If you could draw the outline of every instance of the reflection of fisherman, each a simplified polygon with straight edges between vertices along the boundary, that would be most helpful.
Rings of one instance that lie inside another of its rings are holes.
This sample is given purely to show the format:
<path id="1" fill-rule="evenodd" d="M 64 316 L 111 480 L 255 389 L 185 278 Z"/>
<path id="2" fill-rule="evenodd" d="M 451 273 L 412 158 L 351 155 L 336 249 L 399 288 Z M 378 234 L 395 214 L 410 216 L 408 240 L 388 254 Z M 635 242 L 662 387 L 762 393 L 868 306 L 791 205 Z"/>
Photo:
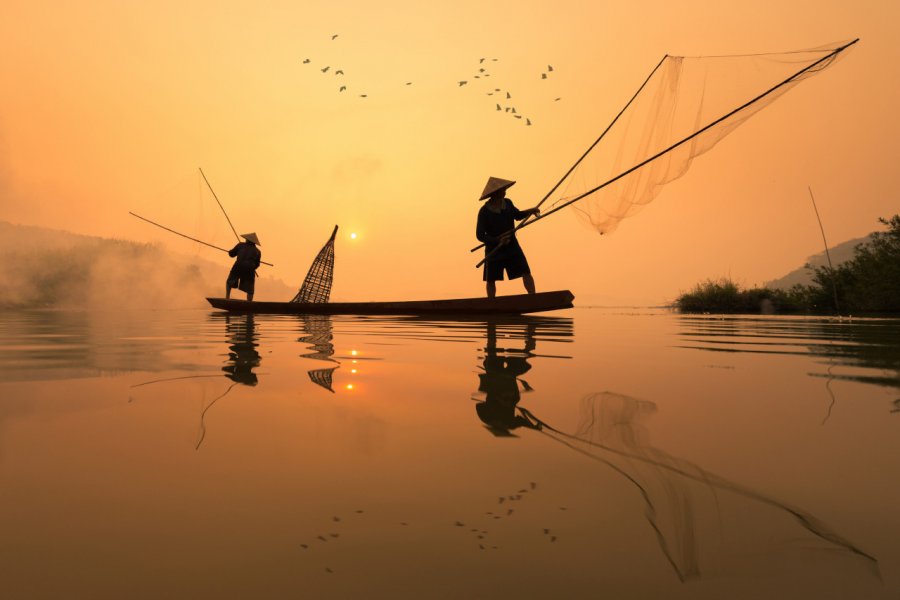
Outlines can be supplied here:
<path id="1" fill-rule="evenodd" d="M 230 298 L 231 289 L 236 287 L 242 291 L 246 292 L 248 301 L 253 299 L 255 284 L 256 270 L 259 266 L 261 261 L 261 253 L 258 247 L 260 243 L 255 233 L 250 233 L 241 235 L 246 241 L 237 244 L 233 249 L 229 251 L 229 256 L 236 258 L 226 282 L 226 299 Z"/>
<path id="2" fill-rule="evenodd" d="M 519 378 L 531 369 L 528 359 L 536 345 L 534 338 L 534 325 L 529 324 L 526 334 L 526 344 L 521 356 L 513 356 L 503 355 L 505 349 L 498 349 L 496 345 L 496 324 L 488 322 L 487 341 L 483 366 L 485 372 L 479 375 L 479 391 L 485 393 L 485 400 L 476 404 L 476 412 L 491 433 L 497 436 L 512 436 L 511 430 L 519 427 L 540 428 L 529 420 L 516 413 L 516 407 L 520 399 Z M 523 379 L 522 383 L 527 391 L 531 389 Z"/>
<path id="3" fill-rule="evenodd" d="M 228 358 L 230 363 L 222 368 L 228 378 L 237 383 L 254 386 L 258 383 L 257 375 L 251 371 L 254 367 L 258 367 L 262 358 L 255 348 L 259 345 L 255 342 L 258 338 L 255 331 L 254 315 L 250 314 L 243 317 L 226 316 L 226 326 L 230 335 L 230 342 Z"/>
<path id="4" fill-rule="evenodd" d="M 506 189 L 512 186 L 515 182 L 494 177 L 490 177 L 479 200 L 488 199 L 487 203 L 479 210 L 476 229 L 476 238 L 485 245 L 486 261 L 484 265 L 483 278 L 486 283 L 487 297 L 494 298 L 496 291 L 496 280 L 504 279 L 504 269 L 510 280 L 522 277 L 526 291 L 530 294 L 535 293 L 535 283 L 525 256 L 515 236 L 514 230 L 515 220 L 521 220 L 532 214 L 539 216 L 540 212 L 538 208 L 518 210 L 509 199 L 505 198 Z"/>

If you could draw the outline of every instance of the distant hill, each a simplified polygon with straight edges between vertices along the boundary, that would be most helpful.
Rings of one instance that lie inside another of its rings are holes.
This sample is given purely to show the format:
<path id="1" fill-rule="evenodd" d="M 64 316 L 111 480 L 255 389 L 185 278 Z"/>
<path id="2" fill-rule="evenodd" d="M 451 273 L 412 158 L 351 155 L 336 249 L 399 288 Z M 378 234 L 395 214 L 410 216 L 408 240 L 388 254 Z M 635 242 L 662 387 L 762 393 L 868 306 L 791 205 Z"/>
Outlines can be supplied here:
<path id="1" fill-rule="evenodd" d="M 224 296 L 224 286 L 231 260 L 226 255 L 221 263 L 173 253 L 158 245 L 81 235 L 65 231 L 0 222 L 0 308 L 68 307 L 102 309 L 149 309 L 206 307 L 205 296 Z M 257 281 L 257 299 L 283 300 L 291 298 L 296 291 L 280 280 L 264 274 Z M 234 297 L 243 298 L 244 293 L 236 291 Z"/>
<path id="2" fill-rule="evenodd" d="M 797 284 L 808 285 L 812 283 L 812 272 L 806 266 L 802 266 L 779 278 L 766 283 L 764 287 L 787 290 Z M 832 262 L 835 267 L 853 258 L 856 246 L 862 243 L 869 243 L 872 235 L 847 241 L 829 249 Z M 825 251 L 808 257 L 806 264 L 818 267 L 827 266 L 828 262 Z"/>

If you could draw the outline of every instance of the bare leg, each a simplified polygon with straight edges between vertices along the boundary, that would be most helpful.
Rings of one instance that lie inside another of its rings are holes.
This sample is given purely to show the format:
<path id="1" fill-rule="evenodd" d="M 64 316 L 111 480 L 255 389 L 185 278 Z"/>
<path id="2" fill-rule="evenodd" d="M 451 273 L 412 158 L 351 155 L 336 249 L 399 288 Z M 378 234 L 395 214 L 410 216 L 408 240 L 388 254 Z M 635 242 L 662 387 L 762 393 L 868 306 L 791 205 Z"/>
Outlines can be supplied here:
<path id="1" fill-rule="evenodd" d="M 226 299 L 230 299 L 231 287 L 232 286 L 226 285 L 226 292 L 225 297 Z"/>
<path id="2" fill-rule="evenodd" d="M 252 301 L 253 299 L 253 293 L 248 293 L 247 295 L 247 299 L 248 301 Z"/>
<path id="3" fill-rule="evenodd" d="M 535 283 L 533 278 L 531 274 L 527 274 L 523 276 L 523 280 L 524 286 L 528 294 L 535 294 Z"/>
<path id="4" fill-rule="evenodd" d="M 487 298 L 494 298 L 496 294 L 496 281 L 487 281 L 486 286 Z"/>

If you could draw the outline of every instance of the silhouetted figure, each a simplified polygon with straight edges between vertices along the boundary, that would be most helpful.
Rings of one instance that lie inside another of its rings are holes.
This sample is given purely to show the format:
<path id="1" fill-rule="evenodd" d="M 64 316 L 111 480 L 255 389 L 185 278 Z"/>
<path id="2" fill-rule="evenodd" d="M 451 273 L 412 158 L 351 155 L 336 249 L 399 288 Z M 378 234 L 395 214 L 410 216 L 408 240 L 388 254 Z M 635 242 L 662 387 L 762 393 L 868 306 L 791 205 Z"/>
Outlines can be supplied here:
<path id="1" fill-rule="evenodd" d="M 252 372 L 253 368 L 258 367 L 261 361 L 261 357 L 257 350 L 258 344 L 253 313 L 245 316 L 226 315 L 226 326 L 231 344 L 229 347 L 228 364 L 222 368 L 228 378 L 237 383 L 254 386 L 258 383 L 257 375 Z"/>
<path id="2" fill-rule="evenodd" d="M 528 359 L 536 345 L 534 337 L 535 326 L 529 323 L 526 333 L 526 345 L 519 356 L 510 356 L 505 354 L 506 350 L 497 348 L 496 324 L 489 322 L 487 326 L 487 342 L 483 367 L 485 372 L 479 375 L 479 391 L 485 393 L 485 400 L 476 404 L 476 413 L 491 433 L 497 436 L 512 436 L 511 430 L 522 426 L 535 429 L 540 427 L 516 412 L 516 408 L 520 399 L 519 378 L 531 369 Z M 528 384 L 522 381 L 522 385 L 529 390 Z"/>
<path id="3" fill-rule="evenodd" d="M 485 245 L 485 254 L 487 258 L 483 271 L 483 279 L 486 283 L 487 296 L 492 299 L 496 294 L 496 281 L 504 279 L 504 270 L 509 280 L 522 278 L 526 291 L 530 294 L 535 294 L 535 283 L 525 256 L 515 236 L 515 221 L 523 219 L 531 214 L 540 215 L 539 208 L 533 208 L 522 211 L 516 208 L 505 195 L 506 190 L 516 182 L 493 177 L 490 177 L 479 200 L 488 199 L 487 203 L 479 210 L 476 229 L 476 238 Z"/>
<path id="4" fill-rule="evenodd" d="M 226 282 L 226 299 L 230 298 L 231 290 L 236 287 L 247 294 L 247 300 L 252 302 L 255 286 L 256 270 L 261 262 L 261 253 L 258 247 L 260 243 L 255 233 L 250 233 L 240 236 L 247 240 L 238 244 L 229 252 L 229 256 L 236 258 Z"/>

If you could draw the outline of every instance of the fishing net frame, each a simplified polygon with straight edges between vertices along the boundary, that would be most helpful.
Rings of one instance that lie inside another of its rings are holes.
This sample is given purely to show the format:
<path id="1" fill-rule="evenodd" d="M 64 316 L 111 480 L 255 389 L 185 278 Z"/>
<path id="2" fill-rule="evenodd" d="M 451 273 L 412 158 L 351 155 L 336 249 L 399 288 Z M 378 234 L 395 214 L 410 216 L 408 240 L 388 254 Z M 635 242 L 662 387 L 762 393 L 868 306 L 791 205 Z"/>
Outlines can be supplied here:
<path id="1" fill-rule="evenodd" d="M 325 303 L 329 301 L 331 288 L 333 283 L 334 256 L 334 243 L 338 229 L 336 224 L 331 235 L 314 260 L 302 284 L 300 289 L 291 302 L 296 303 Z"/>

